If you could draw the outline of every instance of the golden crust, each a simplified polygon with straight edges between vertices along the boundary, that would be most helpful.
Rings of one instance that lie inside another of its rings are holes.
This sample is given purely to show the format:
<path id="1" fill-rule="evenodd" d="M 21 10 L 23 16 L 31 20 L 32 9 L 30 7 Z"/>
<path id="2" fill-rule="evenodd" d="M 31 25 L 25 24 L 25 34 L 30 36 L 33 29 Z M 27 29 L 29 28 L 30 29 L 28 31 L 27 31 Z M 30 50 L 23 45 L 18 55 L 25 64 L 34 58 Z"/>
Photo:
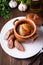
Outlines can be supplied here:
<path id="1" fill-rule="evenodd" d="M 25 16 L 27 17 L 25 18 L 30 19 L 34 21 L 36 25 L 41 26 L 43 22 L 42 23 L 42 19 L 38 14 L 32 13 L 30 13 Z"/>

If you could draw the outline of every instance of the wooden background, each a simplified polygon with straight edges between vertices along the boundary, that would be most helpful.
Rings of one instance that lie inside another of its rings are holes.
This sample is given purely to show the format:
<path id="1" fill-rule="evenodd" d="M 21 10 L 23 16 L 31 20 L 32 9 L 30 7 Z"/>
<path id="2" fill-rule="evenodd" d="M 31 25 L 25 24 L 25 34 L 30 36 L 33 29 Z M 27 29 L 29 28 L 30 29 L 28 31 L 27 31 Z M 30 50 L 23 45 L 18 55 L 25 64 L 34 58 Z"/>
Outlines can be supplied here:
<path id="1" fill-rule="evenodd" d="M 31 59 L 32 61 L 35 56 L 31 58 L 25 59 L 17 59 L 10 56 L 5 53 L 1 47 L 1 44 L 0 47 L 0 65 L 27 65 L 30 61 L 31 63 Z M 12 9 L 11 15 L 9 19 L 5 20 L 4 18 L 0 17 L 0 32 L 2 28 L 7 21 L 13 18 L 20 16 L 25 16 L 28 12 L 29 14 L 29 10 L 28 10 L 25 12 L 21 12 L 16 9 Z M 41 54 L 40 56 L 33 65 L 38 65 L 40 60 Z M 43 11 L 40 13 L 39 14 L 42 18 L 43 16 Z"/>

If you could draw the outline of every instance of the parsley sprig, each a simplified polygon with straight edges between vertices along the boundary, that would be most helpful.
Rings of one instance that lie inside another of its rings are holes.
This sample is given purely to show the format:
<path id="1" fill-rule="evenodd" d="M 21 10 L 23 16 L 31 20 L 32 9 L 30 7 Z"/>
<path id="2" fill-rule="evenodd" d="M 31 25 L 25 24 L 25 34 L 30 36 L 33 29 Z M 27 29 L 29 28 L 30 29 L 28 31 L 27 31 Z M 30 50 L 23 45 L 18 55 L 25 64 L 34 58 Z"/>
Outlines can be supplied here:
<path id="1" fill-rule="evenodd" d="M 0 0 L 0 16 L 2 16 L 6 19 L 9 18 L 10 14 L 10 8 L 8 4 L 9 2 L 9 0 Z"/>

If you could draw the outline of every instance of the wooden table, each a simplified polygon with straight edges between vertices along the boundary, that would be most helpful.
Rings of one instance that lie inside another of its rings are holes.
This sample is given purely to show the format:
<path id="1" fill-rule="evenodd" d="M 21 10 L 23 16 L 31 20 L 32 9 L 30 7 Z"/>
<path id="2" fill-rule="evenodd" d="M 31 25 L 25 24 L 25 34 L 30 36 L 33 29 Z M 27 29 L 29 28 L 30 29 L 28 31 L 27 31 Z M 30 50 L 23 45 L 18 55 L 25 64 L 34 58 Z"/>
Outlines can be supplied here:
<path id="1" fill-rule="evenodd" d="M 32 61 L 34 57 L 33 57 L 29 59 L 17 59 L 10 56 L 5 53 L 1 47 L 1 44 L 0 47 L 0 65 L 27 65 L 30 61 L 31 63 L 31 59 Z M 22 16 L 26 15 L 29 11 L 29 10 L 25 12 L 21 12 L 16 9 L 12 9 L 11 15 L 9 19 L 5 20 L 4 18 L 0 17 L 0 30 L 1 30 L 5 23 L 9 20 L 15 17 Z M 35 62 L 33 65 L 38 65 L 40 57 L 42 56 L 40 54 L 40 56 Z M 43 14 L 42 16 L 43 12 L 42 14 L 40 14 L 43 18 Z"/>

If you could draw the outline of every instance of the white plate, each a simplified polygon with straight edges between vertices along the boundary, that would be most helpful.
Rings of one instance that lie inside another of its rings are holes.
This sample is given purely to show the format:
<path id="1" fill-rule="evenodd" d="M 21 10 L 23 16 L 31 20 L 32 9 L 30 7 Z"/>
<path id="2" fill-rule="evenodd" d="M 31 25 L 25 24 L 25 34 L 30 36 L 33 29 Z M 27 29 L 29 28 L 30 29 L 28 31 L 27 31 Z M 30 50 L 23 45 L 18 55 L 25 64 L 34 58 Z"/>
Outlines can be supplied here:
<path id="1" fill-rule="evenodd" d="M 13 57 L 22 59 L 27 58 L 29 58 L 37 54 L 39 51 L 43 46 L 43 27 L 41 27 L 37 28 L 37 29 L 39 36 L 39 37 L 36 41 L 32 42 L 31 42 L 27 40 L 26 41 L 25 43 L 22 43 L 25 49 L 25 51 L 23 52 L 20 51 L 15 48 L 11 49 L 10 50 L 7 46 L 7 42 L 8 41 L 4 40 L 4 36 L 7 31 L 12 28 L 13 28 L 13 23 L 15 19 L 21 19 L 26 17 L 18 17 L 16 18 L 15 18 L 7 22 L 4 26 L 1 31 L 1 42 L 0 40 L 1 44 L 1 45 L 4 51 L 8 54 Z"/>

